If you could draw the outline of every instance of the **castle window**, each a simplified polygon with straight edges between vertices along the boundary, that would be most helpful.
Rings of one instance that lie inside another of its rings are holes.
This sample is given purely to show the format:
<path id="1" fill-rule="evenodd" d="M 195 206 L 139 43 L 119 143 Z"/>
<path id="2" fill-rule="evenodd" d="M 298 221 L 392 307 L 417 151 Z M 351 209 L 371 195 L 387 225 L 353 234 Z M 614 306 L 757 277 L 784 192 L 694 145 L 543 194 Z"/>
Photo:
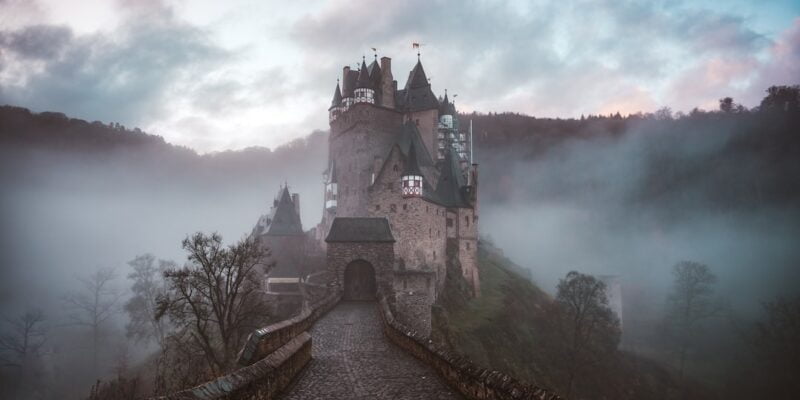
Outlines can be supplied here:
<path id="1" fill-rule="evenodd" d="M 453 225 L 453 219 L 451 218 L 447 218 L 446 222 L 447 226 L 446 224 L 447 227 L 452 227 Z"/>
<path id="2" fill-rule="evenodd" d="M 405 277 L 403 280 L 403 289 L 406 290 L 407 288 L 407 280 Z"/>
<path id="3" fill-rule="evenodd" d="M 406 211 L 408 207 L 407 208 L 407 204 L 403 204 L 403 210 Z"/>
<path id="4" fill-rule="evenodd" d="M 437 236 L 441 236 L 441 231 L 439 230 L 437 230 Z"/>
<path id="5" fill-rule="evenodd" d="M 426 213 L 430 212 L 429 211 L 429 206 L 426 206 Z"/>
<path id="6" fill-rule="evenodd" d="M 393 167 L 393 171 L 397 172 L 398 170 L 399 172 L 399 168 L 397 164 L 394 164 Z"/>
<path id="7" fill-rule="evenodd" d="M 471 247 L 469 242 L 466 242 L 466 248 L 469 250 Z"/>
<path id="8" fill-rule="evenodd" d="M 436 258 L 436 251 L 433 251 L 433 259 L 435 262 Z"/>
<path id="9" fill-rule="evenodd" d="M 375 210 L 378 211 L 380 210 L 380 206 L 379 204 L 375 206 Z"/>
<path id="10" fill-rule="evenodd" d="M 429 228 L 429 237 L 432 237 L 432 228 Z"/>
<path id="11" fill-rule="evenodd" d="M 394 204 L 390 204 L 390 211 L 392 212 L 396 212 L 396 205 Z"/>

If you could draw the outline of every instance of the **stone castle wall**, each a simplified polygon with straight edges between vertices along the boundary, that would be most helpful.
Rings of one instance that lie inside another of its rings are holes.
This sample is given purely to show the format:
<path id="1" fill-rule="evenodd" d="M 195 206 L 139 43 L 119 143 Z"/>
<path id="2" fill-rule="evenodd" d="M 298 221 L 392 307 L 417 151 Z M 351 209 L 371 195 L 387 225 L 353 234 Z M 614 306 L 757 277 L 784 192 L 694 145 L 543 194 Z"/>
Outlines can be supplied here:
<path id="1" fill-rule="evenodd" d="M 396 240 L 395 249 L 398 260 L 402 268 L 415 270 L 424 269 L 435 272 L 437 276 L 437 281 L 444 282 L 445 242 L 444 232 L 445 220 L 445 208 L 419 198 L 402 198 L 400 178 L 403 167 L 398 151 L 392 151 L 386 169 L 371 190 L 369 212 L 372 217 L 386 217 L 389 221 L 392 232 Z"/>
<path id="2" fill-rule="evenodd" d="M 371 183 L 376 158 L 385 157 L 385 149 L 389 148 L 395 137 L 396 128 L 402 123 L 402 116 L 397 112 L 367 104 L 357 104 L 331 124 L 331 134 L 329 140 L 329 157 L 336 162 L 338 186 L 337 216 L 355 217 L 360 216 L 368 216 L 367 211 L 368 201 L 367 188 Z"/>

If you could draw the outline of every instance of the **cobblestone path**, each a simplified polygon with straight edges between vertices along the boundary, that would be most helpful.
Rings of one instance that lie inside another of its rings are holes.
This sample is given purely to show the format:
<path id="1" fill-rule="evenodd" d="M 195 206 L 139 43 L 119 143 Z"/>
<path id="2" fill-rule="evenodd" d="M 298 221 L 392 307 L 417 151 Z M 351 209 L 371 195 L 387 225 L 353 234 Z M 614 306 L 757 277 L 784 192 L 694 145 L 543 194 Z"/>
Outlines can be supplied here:
<path id="1" fill-rule="evenodd" d="M 343 302 L 314 324 L 310 332 L 312 336 L 312 359 L 283 396 L 284 399 L 461 399 L 460 395 L 445 384 L 433 370 L 388 341 L 382 331 L 376 302 Z"/>

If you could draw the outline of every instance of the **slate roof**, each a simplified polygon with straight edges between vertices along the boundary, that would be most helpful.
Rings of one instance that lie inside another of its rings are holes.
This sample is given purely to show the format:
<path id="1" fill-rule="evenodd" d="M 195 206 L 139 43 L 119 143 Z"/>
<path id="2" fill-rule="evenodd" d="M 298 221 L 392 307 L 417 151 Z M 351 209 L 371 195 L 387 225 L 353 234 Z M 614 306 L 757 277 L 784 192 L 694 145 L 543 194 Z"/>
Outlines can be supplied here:
<path id="1" fill-rule="evenodd" d="M 372 88 L 372 84 L 367 67 L 364 61 L 362 59 L 362 64 L 358 74 L 357 82 L 355 88 Z"/>
<path id="2" fill-rule="evenodd" d="M 440 116 L 443 115 L 448 115 L 455 116 L 456 114 L 455 107 L 453 103 L 449 101 L 447 93 L 446 92 L 443 100 L 439 108 L 439 112 Z"/>
<path id="3" fill-rule="evenodd" d="M 337 83 L 332 101 L 331 105 L 329 109 L 329 110 L 335 107 L 340 106 L 342 101 L 342 97 L 339 84 L 337 80 Z"/>
<path id="4" fill-rule="evenodd" d="M 404 170 L 402 174 L 403 176 L 412 175 L 421 176 L 423 175 L 419 167 L 414 144 L 412 142 L 409 149 L 408 156 L 406 159 Z"/>
<path id="5" fill-rule="evenodd" d="M 287 186 L 283 187 L 282 191 L 273 208 L 273 212 L 270 218 L 269 224 L 264 234 L 269 235 L 304 235 L 300 218 L 297 213 Z"/>
<path id="6" fill-rule="evenodd" d="M 432 109 L 437 109 L 441 106 L 432 91 L 423 67 L 419 59 L 418 62 L 409 74 L 405 88 L 396 92 L 395 101 L 398 109 L 409 111 L 418 111 Z"/>
<path id="7" fill-rule="evenodd" d="M 415 148 L 415 153 L 418 166 L 425 167 L 433 166 L 433 161 L 426 147 L 422 141 L 421 135 L 415 123 L 408 121 L 402 126 L 400 133 L 396 137 L 395 143 L 400 149 L 404 157 L 409 157 L 410 150 L 412 146 Z"/>
<path id="8" fill-rule="evenodd" d="M 375 218 L 367 217 L 336 217 L 332 224 L 327 237 L 325 241 L 329 243 L 334 242 L 386 242 L 390 243 L 395 241 L 390 228 L 388 220 L 384 217 Z"/>
<path id="9" fill-rule="evenodd" d="M 458 164 L 458 159 L 454 149 L 450 145 L 445 155 L 445 159 L 441 167 L 441 172 L 434 196 L 430 199 L 448 207 L 469 208 L 472 207 L 466 198 L 463 188 L 466 184 L 464 177 Z"/>

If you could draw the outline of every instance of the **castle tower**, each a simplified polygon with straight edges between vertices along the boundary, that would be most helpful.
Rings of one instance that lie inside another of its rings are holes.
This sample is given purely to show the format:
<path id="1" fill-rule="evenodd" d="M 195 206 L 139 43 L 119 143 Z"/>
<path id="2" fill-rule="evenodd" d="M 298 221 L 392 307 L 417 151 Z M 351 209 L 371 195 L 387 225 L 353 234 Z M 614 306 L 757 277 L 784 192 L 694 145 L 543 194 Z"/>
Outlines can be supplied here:
<path id="1" fill-rule="evenodd" d="M 404 198 L 415 197 L 422 197 L 423 193 L 423 175 L 417 162 L 416 151 L 413 143 L 411 143 L 404 170 L 401 177 L 402 195 Z"/>

